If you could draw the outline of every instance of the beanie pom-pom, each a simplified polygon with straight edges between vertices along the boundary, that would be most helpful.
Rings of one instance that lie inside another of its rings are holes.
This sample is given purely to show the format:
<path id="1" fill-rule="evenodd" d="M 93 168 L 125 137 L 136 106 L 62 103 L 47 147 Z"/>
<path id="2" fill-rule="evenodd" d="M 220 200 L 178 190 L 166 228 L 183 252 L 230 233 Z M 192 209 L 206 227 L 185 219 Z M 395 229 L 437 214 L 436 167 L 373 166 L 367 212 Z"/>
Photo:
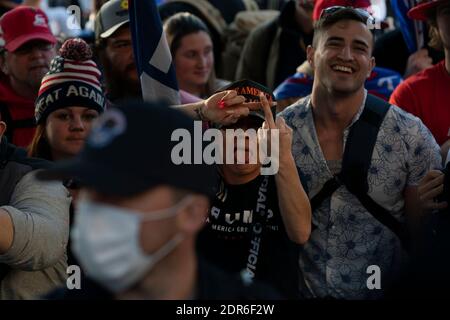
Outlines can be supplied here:
<path id="1" fill-rule="evenodd" d="M 83 40 L 79 38 L 71 39 L 64 42 L 62 46 L 59 51 L 60 56 L 66 59 L 68 59 L 80 61 L 84 61 L 88 60 L 92 58 L 92 51 L 88 44 Z"/>

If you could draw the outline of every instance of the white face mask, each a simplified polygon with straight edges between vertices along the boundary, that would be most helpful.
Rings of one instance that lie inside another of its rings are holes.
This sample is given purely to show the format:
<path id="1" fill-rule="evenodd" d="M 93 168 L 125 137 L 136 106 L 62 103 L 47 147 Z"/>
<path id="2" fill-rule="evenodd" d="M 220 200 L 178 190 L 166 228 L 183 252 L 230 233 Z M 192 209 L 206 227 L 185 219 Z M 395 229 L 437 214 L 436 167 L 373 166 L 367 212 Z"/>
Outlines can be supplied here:
<path id="1" fill-rule="evenodd" d="M 132 286 L 153 268 L 155 264 L 170 253 L 182 240 L 182 235 L 178 234 L 154 253 L 150 255 L 143 252 L 141 248 L 139 238 L 141 221 L 152 221 L 166 219 L 176 215 L 180 207 L 186 204 L 187 197 L 174 206 L 163 210 L 145 214 L 96 202 L 83 198 L 78 203 L 71 237 L 73 251 L 87 275 L 94 280 L 114 293 L 122 292 Z"/>

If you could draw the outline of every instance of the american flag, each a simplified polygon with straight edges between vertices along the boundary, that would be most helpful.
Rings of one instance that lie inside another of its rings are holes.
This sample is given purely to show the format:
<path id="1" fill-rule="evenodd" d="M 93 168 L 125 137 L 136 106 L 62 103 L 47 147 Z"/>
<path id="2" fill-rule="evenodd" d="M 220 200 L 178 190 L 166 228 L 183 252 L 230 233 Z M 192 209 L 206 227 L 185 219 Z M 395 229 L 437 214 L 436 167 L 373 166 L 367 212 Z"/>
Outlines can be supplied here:
<path id="1" fill-rule="evenodd" d="M 175 70 L 172 62 L 172 58 L 162 26 L 161 21 L 156 4 L 153 0 L 129 0 L 130 27 L 132 35 L 134 55 L 138 72 L 140 76 L 142 91 L 144 100 L 148 100 L 163 99 L 174 105 L 180 104 L 180 100 Z"/>
<path id="2" fill-rule="evenodd" d="M 410 53 L 413 53 L 420 49 L 424 47 L 425 43 L 424 24 L 423 22 L 410 19 L 407 15 L 407 12 L 413 7 L 417 5 L 421 1 L 417 0 L 391 0 L 391 6 L 404 38 L 406 44 Z"/>

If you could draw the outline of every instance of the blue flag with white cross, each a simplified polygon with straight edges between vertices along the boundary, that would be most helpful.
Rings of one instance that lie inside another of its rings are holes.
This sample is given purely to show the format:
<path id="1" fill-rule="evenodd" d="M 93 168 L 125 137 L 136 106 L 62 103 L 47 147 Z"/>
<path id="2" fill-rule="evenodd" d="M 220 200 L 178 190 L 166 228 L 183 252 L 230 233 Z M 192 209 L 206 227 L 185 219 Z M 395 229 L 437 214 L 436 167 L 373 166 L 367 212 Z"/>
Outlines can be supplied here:
<path id="1" fill-rule="evenodd" d="M 180 100 L 175 70 L 173 65 L 172 58 L 163 29 L 157 6 L 154 0 L 129 0 L 130 29 L 132 34 L 134 56 L 138 73 L 140 77 L 143 96 L 144 100 L 164 99 L 174 106 L 180 104 Z"/>

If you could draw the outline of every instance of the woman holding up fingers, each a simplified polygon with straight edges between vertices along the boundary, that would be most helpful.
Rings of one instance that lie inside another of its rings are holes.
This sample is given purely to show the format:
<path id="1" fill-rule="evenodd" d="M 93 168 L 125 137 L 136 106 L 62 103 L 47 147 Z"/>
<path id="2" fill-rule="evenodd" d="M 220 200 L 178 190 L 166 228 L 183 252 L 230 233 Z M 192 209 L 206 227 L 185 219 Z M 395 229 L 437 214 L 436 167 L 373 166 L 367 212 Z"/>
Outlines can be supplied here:
<path id="1" fill-rule="evenodd" d="M 311 227 L 311 211 L 309 201 L 301 184 L 298 172 L 291 151 L 292 131 L 280 118 L 275 121 L 269 102 L 265 96 L 272 97 L 268 90 L 259 84 L 249 81 L 240 81 L 227 87 L 245 97 L 247 101 L 260 101 L 263 110 L 248 110 L 248 116 L 242 116 L 233 123 L 218 126 L 222 131 L 224 139 L 224 164 L 217 165 L 220 178 L 220 187 L 212 203 L 206 225 L 198 239 L 199 252 L 207 259 L 229 272 L 238 272 L 247 280 L 257 279 L 274 287 L 286 298 L 299 298 L 298 286 L 301 280 L 298 264 L 298 244 L 304 244 L 308 239 Z M 270 143 L 271 149 L 269 170 L 261 164 L 265 161 L 258 155 L 258 150 L 264 143 Z M 243 144 L 236 143 L 236 138 L 227 135 L 225 130 L 236 130 L 241 128 L 247 135 Z M 260 129 L 257 140 L 251 138 L 251 131 L 255 134 L 264 124 L 268 134 Z M 273 130 L 279 132 L 279 140 L 270 134 Z M 266 141 L 266 137 L 272 137 L 275 141 Z M 275 152 L 277 141 L 279 153 Z M 239 157 L 243 158 L 243 163 L 239 163 Z"/>

